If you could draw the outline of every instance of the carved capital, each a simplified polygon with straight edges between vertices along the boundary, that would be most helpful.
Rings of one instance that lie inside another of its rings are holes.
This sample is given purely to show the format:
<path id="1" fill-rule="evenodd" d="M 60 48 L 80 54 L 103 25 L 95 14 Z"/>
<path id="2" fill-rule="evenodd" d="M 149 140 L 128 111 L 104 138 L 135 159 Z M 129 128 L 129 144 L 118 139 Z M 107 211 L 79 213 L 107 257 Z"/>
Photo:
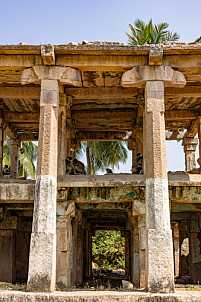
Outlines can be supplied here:
<path id="1" fill-rule="evenodd" d="M 81 78 L 79 72 L 75 69 L 70 67 L 54 66 L 33 66 L 35 67 L 25 69 L 22 73 L 21 78 L 21 84 L 24 85 L 33 83 L 38 85 L 41 81 L 46 80 L 58 80 L 60 83 L 70 85 L 77 87 L 81 87 L 82 83 Z"/>
<path id="2" fill-rule="evenodd" d="M 164 83 L 165 87 L 184 87 L 186 83 L 186 79 L 182 73 L 178 71 L 174 71 L 170 66 L 137 66 L 125 72 L 122 76 L 121 83 L 122 87 L 143 87 L 147 81 L 163 81 Z"/>

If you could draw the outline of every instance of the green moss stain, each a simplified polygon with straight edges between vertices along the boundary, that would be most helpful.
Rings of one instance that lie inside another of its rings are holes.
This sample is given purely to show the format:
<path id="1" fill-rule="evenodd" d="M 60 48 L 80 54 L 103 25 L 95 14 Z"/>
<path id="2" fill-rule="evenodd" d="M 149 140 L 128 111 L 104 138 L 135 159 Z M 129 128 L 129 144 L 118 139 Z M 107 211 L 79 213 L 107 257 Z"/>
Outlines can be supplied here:
<path id="1" fill-rule="evenodd" d="M 136 196 L 135 192 L 128 192 L 130 193 L 126 193 L 125 195 L 119 195 L 121 196 L 117 199 L 120 200 L 123 198 L 127 198 L 134 199 Z"/>
<path id="2" fill-rule="evenodd" d="M 87 199 L 87 200 L 91 200 L 91 198 L 90 194 L 88 194 Z"/>

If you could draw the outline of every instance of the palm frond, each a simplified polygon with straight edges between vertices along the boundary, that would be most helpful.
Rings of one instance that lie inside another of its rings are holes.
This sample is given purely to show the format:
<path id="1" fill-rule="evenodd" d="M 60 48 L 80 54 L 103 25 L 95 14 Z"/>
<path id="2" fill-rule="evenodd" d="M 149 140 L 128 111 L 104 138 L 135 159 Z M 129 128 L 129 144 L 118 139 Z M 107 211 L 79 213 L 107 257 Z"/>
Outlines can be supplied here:
<path id="1" fill-rule="evenodd" d="M 131 29 L 131 33 L 126 32 L 126 34 L 128 38 L 128 44 L 131 45 L 144 45 L 145 43 L 152 44 L 159 44 L 160 42 L 167 41 L 176 41 L 180 38 L 179 37 L 178 33 L 168 31 L 169 24 L 165 22 L 155 25 L 153 25 L 153 22 L 151 18 L 147 24 L 138 18 L 134 23 L 134 26 L 130 24 L 129 25 L 130 31 Z"/>

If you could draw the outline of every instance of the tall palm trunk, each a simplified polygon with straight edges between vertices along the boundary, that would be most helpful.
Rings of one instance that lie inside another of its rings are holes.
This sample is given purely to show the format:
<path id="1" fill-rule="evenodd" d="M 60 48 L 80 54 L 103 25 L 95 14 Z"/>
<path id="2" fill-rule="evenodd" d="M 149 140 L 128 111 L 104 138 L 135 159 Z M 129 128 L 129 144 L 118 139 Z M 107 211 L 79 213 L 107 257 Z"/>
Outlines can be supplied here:
<path id="1" fill-rule="evenodd" d="M 87 164 L 87 169 L 88 175 L 91 175 L 91 166 L 90 153 L 88 143 L 86 149 Z"/>

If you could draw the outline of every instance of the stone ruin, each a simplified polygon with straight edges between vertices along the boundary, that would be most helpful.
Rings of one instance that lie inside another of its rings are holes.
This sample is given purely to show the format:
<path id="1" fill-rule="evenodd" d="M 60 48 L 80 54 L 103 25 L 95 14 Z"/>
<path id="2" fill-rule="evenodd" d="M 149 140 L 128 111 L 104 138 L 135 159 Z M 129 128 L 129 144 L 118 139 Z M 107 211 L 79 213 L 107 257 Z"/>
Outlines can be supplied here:
<path id="1" fill-rule="evenodd" d="M 125 238 L 125 275 L 122 279 L 131 281 L 136 288 L 144 288 L 150 292 L 165 292 L 169 293 L 174 291 L 174 276 L 178 282 L 195 283 L 201 280 L 201 179 L 200 171 L 201 159 L 201 44 L 168 43 L 163 45 L 127 46 L 117 43 L 87 43 L 80 44 L 72 43 L 65 45 L 0 45 L 0 244 L 0 281 L 11 282 L 27 282 L 28 291 L 43 292 L 52 292 L 56 284 L 61 287 L 68 288 L 93 279 L 91 242 L 93 234 L 98 230 L 119 230 Z M 140 174 L 114 174 L 89 176 L 85 175 L 66 175 L 66 157 L 75 158 L 75 150 L 81 148 L 81 141 L 121 141 L 128 140 L 128 148 L 132 151 L 133 165 L 136 159 L 136 154 L 142 154 L 141 159 L 142 165 Z M 18 153 L 21 141 L 38 141 L 37 175 L 35 180 L 18 179 Z M 166 162 L 166 140 L 181 140 L 184 147 L 186 171 L 178 173 L 167 173 Z M 9 144 L 11 158 L 10 175 L 2 175 L 3 167 L 3 136 L 5 132 L 10 139 Z M 196 168 L 195 152 L 197 145 L 199 149 L 198 168 Z"/>

